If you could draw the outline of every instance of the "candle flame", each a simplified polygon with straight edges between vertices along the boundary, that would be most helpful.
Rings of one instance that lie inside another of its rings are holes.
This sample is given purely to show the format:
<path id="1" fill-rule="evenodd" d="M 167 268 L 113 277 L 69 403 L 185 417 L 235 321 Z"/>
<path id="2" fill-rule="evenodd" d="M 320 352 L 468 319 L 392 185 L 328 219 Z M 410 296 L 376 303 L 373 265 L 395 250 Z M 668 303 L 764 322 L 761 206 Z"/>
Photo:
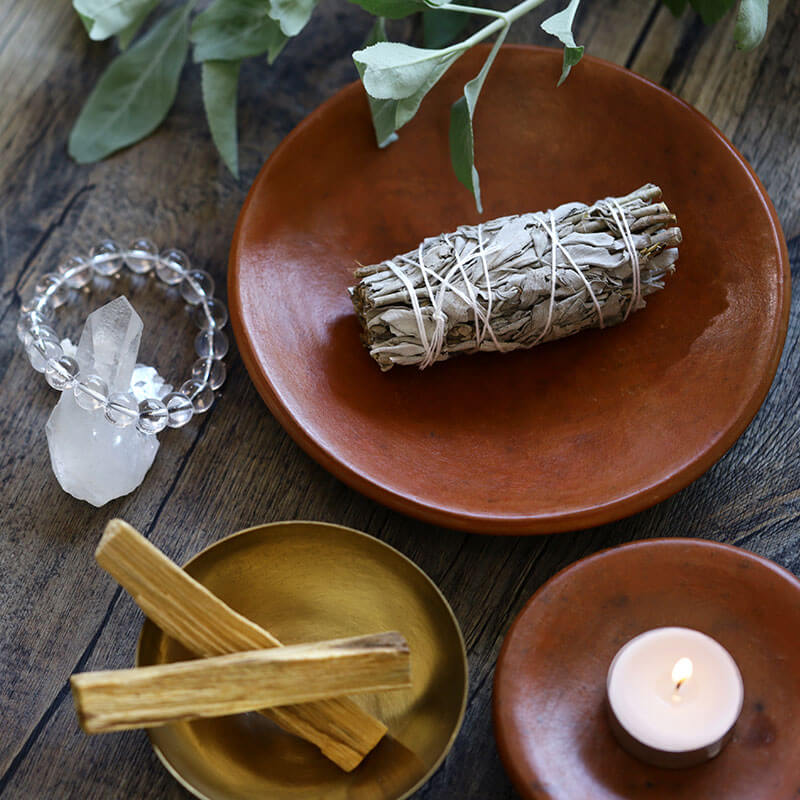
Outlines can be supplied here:
<path id="1" fill-rule="evenodd" d="M 676 690 L 679 690 L 684 682 L 692 676 L 693 670 L 693 665 L 692 660 L 686 657 L 681 657 L 675 664 L 672 671 L 672 679 L 675 684 Z"/>

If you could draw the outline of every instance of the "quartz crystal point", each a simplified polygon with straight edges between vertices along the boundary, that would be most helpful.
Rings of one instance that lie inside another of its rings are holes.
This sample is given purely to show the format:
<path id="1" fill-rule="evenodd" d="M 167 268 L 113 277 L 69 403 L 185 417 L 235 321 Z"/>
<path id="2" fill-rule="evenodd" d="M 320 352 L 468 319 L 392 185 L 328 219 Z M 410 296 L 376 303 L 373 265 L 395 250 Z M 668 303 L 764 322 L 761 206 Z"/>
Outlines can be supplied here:
<path id="1" fill-rule="evenodd" d="M 99 507 L 113 499 L 127 494 L 140 485 L 153 462 L 159 446 L 156 436 L 139 434 L 134 423 L 120 428 L 106 419 L 104 409 L 87 410 L 79 406 L 72 391 L 64 391 L 47 423 L 46 430 L 53 471 L 61 487 L 71 495 Z M 92 374 L 98 375 L 108 386 L 109 393 L 131 391 L 131 382 L 143 328 L 141 319 L 125 297 L 119 297 L 89 315 L 81 335 L 76 354 L 82 380 Z"/>

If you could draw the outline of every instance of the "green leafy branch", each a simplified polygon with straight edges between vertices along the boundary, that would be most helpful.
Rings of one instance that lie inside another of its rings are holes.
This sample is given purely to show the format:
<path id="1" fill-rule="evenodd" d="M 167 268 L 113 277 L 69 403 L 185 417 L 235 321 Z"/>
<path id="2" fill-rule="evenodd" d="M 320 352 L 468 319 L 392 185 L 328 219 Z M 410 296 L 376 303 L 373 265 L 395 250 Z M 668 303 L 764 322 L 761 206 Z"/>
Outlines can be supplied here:
<path id="1" fill-rule="evenodd" d="M 163 14 L 135 43 L 131 44 L 160 0 L 73 0 L 73 5 L 92 40 L 116 39 L 120 52 L 100 78 L 81 111 L 69 138 L 69 153 L 80 163 L 94 162 L 149 135 L 164 120 L 175 99 L 182 70 L 191 47 L 194 61 L 201 64 L 202 96 L 211 136 L 226 166 L 238 178 L 237 94 L 241 60 L 264 56 L 272 64 L 290 38 L 299 34 L 311 17 L 317 0 L 215 0 L 202 12 L 193 15 L 196 0 L 189 0 Z M 450 108 L 450 157 L 456 177 L 472 194 L 481 210 L 479 175 L 475 165 L 473 119 L 478 99 L 489 71 L 512 23 L 546 0 L 524 0 L 505 12 L 446 0 L 351 0 L 378 18 L 363 48 L 352 55 L 368 97 L 378 145 L 383 148 L 398 138 L 397 131 L 413 118 L 425 96 L 457 59 L 475 45 L 494 36 L 494 43 L 479 73 L 465 84 L 463 94 Z M 580 0 L 568 0 L 566 7 L 546 19 L 540 26 L 565 46 L 559 86 L 585 52 L 574 40 L 573 27 Z M 738 48 L 748 51 L 760 43 L 766 32 L 769 0 L 739 0 L 734 36 Z M 425 48 L 387 40 L 384 18 L 397 19 L 422 12 Z M 676 16 L 691 5 L 708 25 L 720 20 L 738 0 L 662 0 Z M 451 42 L 462 34 L 470 19 L 489 19 L 484 26 L 460 41 Z"/>

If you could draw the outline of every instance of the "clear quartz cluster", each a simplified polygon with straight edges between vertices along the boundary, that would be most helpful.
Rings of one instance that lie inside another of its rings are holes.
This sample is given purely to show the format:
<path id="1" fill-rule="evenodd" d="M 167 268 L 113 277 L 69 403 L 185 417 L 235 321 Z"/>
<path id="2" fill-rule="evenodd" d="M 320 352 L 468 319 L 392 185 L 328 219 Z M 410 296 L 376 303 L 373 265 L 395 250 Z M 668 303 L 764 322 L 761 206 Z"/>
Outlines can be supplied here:
<path id="1" fill-rule="evenodd" d="M 91 375 L 80 392 L 63 391 L 46 425 L 52 469 L 61 487 L 71 495 L 99 507 L 113 499 L 125 495 L 140 485 L 153 462 L 159 447 L 158 437 L 141 435 L 135 425 L 119 426 L 106 417 L 127 410 L 133 420 L 138 413 L 137 402 L 122 400 L 119 406 L 113 406 L 113 398 L 128 398 L 143 327 L 141 319 L 125 297 L 119 297 L 89 315 L 80 338 L 75 359 L 82 373 Z M 107 412 L 99 398 L 107 392 L 109 401 Z"/>
<path id="2" fill-rule="evenodd" d="M 229 319 L 225 305 L 213 298 L 214 280 L 207 272 L 191 268 L 186 254 L 173 248 L 161 252 L 149 239 L 137 239 L 125 250 L 109 239 L 95 245 L 88 258 L 74 255 L 38 281 L 34 295 L 22 303 L 17 333 L 35 370 L 44 374 L 48 383 L 63 394 L 46 427 L 53 469 L 63 489 L 98 506 L 133 490 L 142 482 L 159 446 L 155 435 L 167 427 L 183 427 L 194 415 L 209 410 L 227 374 L 222 359 L 229 346 L 222 329 Z M 142 330 L 141 320 L 125 298 L 118 298 L 89 316 L 77 349 L 67 340 L 60 341 L 51 325 L 55 312 L 76 290 L 86 287 L 95 275 L 106 278 L 117 275 L 125 267 L 137 275 L 152 273 L 163 283 L 175 286 L 192 309 L 192 316 L 200 331 L 194 343 L 199 358 L 192 366 L 191 377 L 175 392 L 152 368 L 135 362 Z"/>

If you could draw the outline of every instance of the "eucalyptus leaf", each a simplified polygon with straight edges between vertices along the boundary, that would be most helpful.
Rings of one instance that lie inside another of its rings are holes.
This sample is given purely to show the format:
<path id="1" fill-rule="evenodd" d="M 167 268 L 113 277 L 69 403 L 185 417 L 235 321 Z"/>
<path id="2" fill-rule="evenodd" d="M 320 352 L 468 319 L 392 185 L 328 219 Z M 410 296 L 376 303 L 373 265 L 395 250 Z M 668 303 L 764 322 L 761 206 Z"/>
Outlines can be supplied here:
<path id="1" fill-rule="evenodd" d="M 423 41 L 426 48 L 442 48 L 454 41 L 464 30 L 469 22 L 471 16 L 466 13 L 427 8 L 423 13 Z"/>
<path id="2" fill-rule="evenodd" d="M 707 25 L 711 25 L 717 22 L 733 7 L 735 0 L 690 0 L 690 4 L 700 15 L 703 21 Z"/>
<path id="3" fill-rule="evenodd" d="M 114 60 L 104 72 L 88 99 L 72 130 L 69 140 L 69 154 L 80 163 L 93 162 L 141 139 L 153 131 L 164 119 L 174 101 L 181 71 L 188 52 L 187 20 L 193 4 L 191 2 L 168 13 L 137 43 Z"/>
<path id="4" fill-rule="evenodd" d="M 159 0 L 150 0 L 150 2 L 143 7 L 139 16 L 117 34 L 117 39 L 120 49 L 124 51 L 128 47 L 143 23 L 154 7 L 158 4 Z"/>
<path id="5" fill-rule="evenodd" d="M 233 175 L 238 179 L 238 148 L 236 115 L 237 105 L 237 94 L 240 65 L 239 61 L 218 61 L 210 60 L 202 63 L 202 96 L 207 119 L 213 141 L 223 160 Z"/>
<path id="6" fill-rule="evenodd" d="M 463 96 L 452 105 L 451 112 L 449 138 L 451 162 L 457 178 L 473 195 L 479 212 L 483 211 L 481 199 L 479 175 L 474 163 L 474 142 L 473 117 L 479 95 L 492 64 L 508 32 L 508 26 L 506 26 L 496 40 L 479 74 L 465 85 Z"/>
<path id="7" fill-rule="evenodd" d="M 273 62 L 285 45 L 288 39 L 277 22 L 269 16 L 269 4 L 264 0 L 216 0 L 205 11 L 197 16 L 192 25 L 191 38 L 194 45 L 194 60 L 198 62 L 209 60 L 239 60 L 267 52 L 269 61 Z"/>
<path id="8" fill-rule="evenodd" d="M 561 85 L 567 77 L 572 67 L 579 62 L 584 52 L 584 47 L 576 45 L 572 31 L 572 27 L 580 0 L 570 0 L 568 6 L 560 12 L 556 13 L 541 23 L 541 29 L 557 38 L 565 45 L 562 72 L 557 85 Z"/>
<path id="9" fill-rule="evenodd" d="M 91 40 L 103 40 L 120 33 L 137 20 L 141 22 L 154 6 L 158 0 L 73 0 L 73 6 L 86 25 L 86 19 L 91 20 L 91 27 L 87 27 Z"/>
<path id="10" fill-rule="evenodd" d="M 735 37 L 737 47 L 743 50 L 750 50 L 757 46 L 763 39 L 767 30 L 769 0 L 741 0 L 736 20 Z"/>
<path id="11" fill-rule="evenodd" d="M 378 146 L 384 148 L 398 139 L 395 122 L 397 109 L 397 101 L 389 99 L 377 99 L 367 94 L 373 125 Z M 387 41 L 384 19 L 379 16 L 364 43 L 364 47 L 368 47 L 379 42 Z M 359 76 L 363 78 L 362 68 L 358 66 Z"/>
<path id="12" fill-rule="evenodd" d="M 350 0 L 368 12 L 376 16 L 392 19 L 398 19 L 406 17 L 424 8 L 424 3 L 420 0 Z"/>
<path id="13" fill-rule="evenodd" d="M 288 37 L 297 35 L 307 23 L 316 5 L 316 0 L 270 0 L 270 16 L 279 23 L 282 33 Z"/>

